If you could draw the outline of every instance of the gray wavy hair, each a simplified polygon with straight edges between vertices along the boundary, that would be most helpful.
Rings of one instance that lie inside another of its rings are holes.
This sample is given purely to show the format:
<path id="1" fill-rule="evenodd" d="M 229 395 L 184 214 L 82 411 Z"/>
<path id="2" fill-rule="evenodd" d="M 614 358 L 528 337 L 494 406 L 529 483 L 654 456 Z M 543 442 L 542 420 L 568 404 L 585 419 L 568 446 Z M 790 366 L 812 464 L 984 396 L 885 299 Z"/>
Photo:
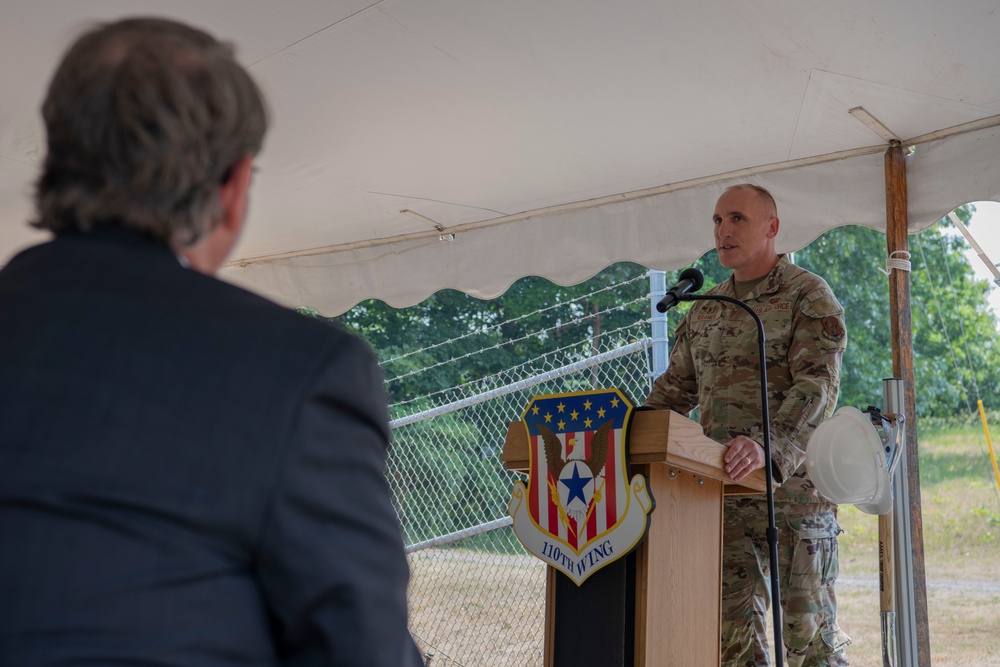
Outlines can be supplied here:
<path id="1" fill-rule="evenodd" d="M 169 20 L 153 18 L 134 18 L 99 26 L 82 35 L 66 52 L 52 79 L 42 109 L 47 135 L 47 155 L 35 191 L 37 219 L 31 225 L 57 233 L 88 231 L 104 225 L 131 228 L 166 244 L 193 245 L 216 225 L 221 214 L 218 190 L 239 158 L 258 154 L 268 125 L 263 96 L 251 77 L 236 61 L 232 47 L 195 28 Z"/>

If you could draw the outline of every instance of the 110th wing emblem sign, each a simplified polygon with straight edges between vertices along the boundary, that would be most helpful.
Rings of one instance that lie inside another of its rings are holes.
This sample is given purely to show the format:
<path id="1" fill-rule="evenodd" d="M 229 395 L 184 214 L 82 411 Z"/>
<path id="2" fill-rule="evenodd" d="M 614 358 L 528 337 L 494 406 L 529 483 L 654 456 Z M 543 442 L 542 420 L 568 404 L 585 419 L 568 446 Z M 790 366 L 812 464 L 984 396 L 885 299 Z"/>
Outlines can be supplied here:
<path id="1" fill-rule="evenodd" d="M 625 445 L 632 405 L 618 389 L 537 396 L 532 399 L 523 415 L 529 443 L 529 475 L 527 486 L 521 481 L 515 482 L 509 508 L 515 534 L 528 551 L 564 573 L 579 585 L 600 568 L 629 553 L 645 536 L 653 503 L 643 476 L 637 474 L 629 481 Z"/>

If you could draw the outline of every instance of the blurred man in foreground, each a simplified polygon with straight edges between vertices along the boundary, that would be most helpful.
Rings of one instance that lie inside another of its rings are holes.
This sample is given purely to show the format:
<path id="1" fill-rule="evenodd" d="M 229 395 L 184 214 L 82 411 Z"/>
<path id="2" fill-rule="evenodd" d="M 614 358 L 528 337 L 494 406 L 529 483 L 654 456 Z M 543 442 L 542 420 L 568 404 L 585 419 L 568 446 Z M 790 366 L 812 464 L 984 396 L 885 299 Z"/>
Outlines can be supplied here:
<path id="1" fill-rule="evenodd" d="M 388 446 L 387 414 L 381 378 L 371 350 L 356 339 L 212 277 L 231 251 L 243 227 L 254 158 L 261 147 L 267 123 L 261 92 L 227 47 L 200 30 L 166 20 L 135 18 L 95 28 L 76 41 L 59 65 L 42 106 L 49 148 L 36 191 L 36 226 L 53 232 L 55 240 L 20 253 L 0 273 L 0 518 L 0 665 L 298 665 L 417 666 L 421 661 L 407 629 L 407 562 L 383 470 Z"/>

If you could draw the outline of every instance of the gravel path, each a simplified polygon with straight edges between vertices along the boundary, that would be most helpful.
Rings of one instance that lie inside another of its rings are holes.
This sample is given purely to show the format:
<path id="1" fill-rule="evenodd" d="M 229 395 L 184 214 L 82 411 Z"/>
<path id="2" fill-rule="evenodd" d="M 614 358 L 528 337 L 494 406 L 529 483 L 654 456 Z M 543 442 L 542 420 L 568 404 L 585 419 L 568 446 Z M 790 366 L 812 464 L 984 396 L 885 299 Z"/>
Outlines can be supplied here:
<path id="1" fill-rule="evenodd" d="M 976 593 L 986 595 L 1000 595 L 1000 581 L 989 581 L 958 579 L 929 579 L 926 583 L 928 590 L 936 590 L 953 592 Z M 878 588 L 878 577 L 850 576 L 840 576 L 837 580 L 837 588 Z"/>

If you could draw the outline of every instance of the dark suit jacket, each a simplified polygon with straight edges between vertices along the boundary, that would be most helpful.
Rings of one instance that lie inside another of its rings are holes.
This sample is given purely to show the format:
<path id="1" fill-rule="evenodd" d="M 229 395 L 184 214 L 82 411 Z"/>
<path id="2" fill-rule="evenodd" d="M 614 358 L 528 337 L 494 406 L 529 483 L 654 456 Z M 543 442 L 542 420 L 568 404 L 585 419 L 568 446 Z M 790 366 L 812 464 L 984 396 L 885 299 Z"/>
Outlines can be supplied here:
<path id="1" fill-rule="evenodd" d="M 230 285 L 182 267 L 169 249 L 127 232 L 108 230 L 86 235 L 72 234 L 20 253 L 0 274 L 0 666 L 230 665 L 417 665 L 419 657 L 407 631 L 406 589 L 408 570 L 384 472 L 388 435 L 384 388 L 371 350 L 358 339 Z"/>

